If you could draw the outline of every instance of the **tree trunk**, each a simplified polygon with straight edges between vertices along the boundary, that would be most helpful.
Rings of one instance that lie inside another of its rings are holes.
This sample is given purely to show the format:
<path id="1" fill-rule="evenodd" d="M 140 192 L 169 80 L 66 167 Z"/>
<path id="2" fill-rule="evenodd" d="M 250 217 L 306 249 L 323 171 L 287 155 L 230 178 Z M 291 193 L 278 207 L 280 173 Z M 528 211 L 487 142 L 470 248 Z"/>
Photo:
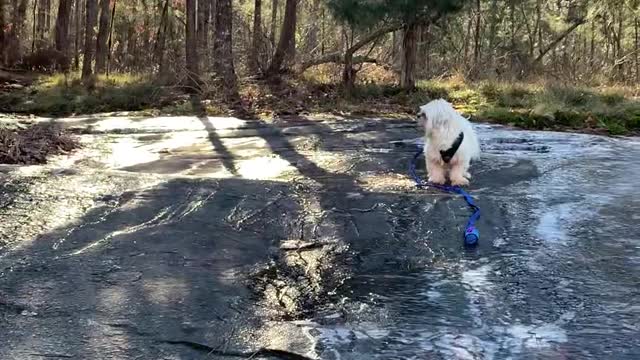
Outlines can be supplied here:
<path id="1" fill-rule="evenodd" d="M 515 8 L 515 0 L 510 0 L 509 8 L 510 14 L 510 36 L 509 65 L 512 76 L 516 70 L 516 58 L 518 50 L 516 40 L 516 31 Z"/>
<path id="2" fill-rule="evenodd" d="M 19 3 L 18 0 L 13 0 L 12 3 L 13 12 L 11 21 L 13 25 L 9 33 L 7 50 L 7 65 L 13 65 L 22 59 L 22 51 L 21 36 L 25 29 L 25 23 L 27 11 L 28 0 L 21 0 Z M 9 52 L 8 49 L 13 49 Z"/>
<path id="3" fill-rule="evenodd" d="M 207 52 L 209 48 L 208 42 L 209 38 L 208 33 L 209 35 L 210 14 L 211 10 L 211 0 L 198 0 L 198 16 L 197 39 L 197 43 L 199 51 L 198 57 L 199 61 L 203 63 L 204 72 L 209 66 Z"/>
<path id="4" fill-rule="evenodd" d="M 166 38 L 168 18 L 168 14 L 169 0 L 165 0 L 164 4 L 162 8 L 161 16 L 156 35 L 156 42 L 154 46 L 154 56 L 159 67 L 159 71 L 161 74 L 164 64 L 164 54 Z"/>
<path id="5" fill-rule="evenodd" d="M 325 49 L 326 29 L 326 22 L 325 7 L 322 8 L 321 17 L 321 34 L 320 47 L 321 47 L 320 51 L 321 55 L 325 55 Z"/>
<path id="6" fill-rule="evenodd" d="M 186 0 L 186 39 L 185 43 L 186 47 L 185 51 L 186 57 L 187 79 L 188 92 L 197 92 L 199 85 L 198 56 L 197 25 L 197 12 L 196 8 L 197 0 Z"/>
<path id="7" fill-rule="evenodd" d="M 233 24 L 232 20 L 233 16 L 232 4 L 232 0 L 217 0 L 216 10 L 214 46 L 214 64 L 215 72 L 222 81 L 223 88 L 226 96 L 230 99 L 237 99 L 238 95 L 237 88 L 237 79 L 234 66 L 233 55 L 232 38 Z"/>
<path id="8" fill-rule="evenodd" d="M 347 52 L 344 57 L 344 62 L 342 78 L 343 85 L 348 96 L 351 94 L 355 86 L 357 72 L 353 66 L 353 52 Z"/>
<path id="9" fill-rule="evenodd" d="M 78 70 L 80 67 L 79 62 L 80 56 L 79 58 L 80 50 L 80 40 L 82 37 L 82 31 L 83 27 L 82 20 L 82 9 L 84 8 L 82 0 L 76 0 L 75 7 L 75 27 L 74 50 L 74 70 Z"/>
<path id="10" fill-rule="evenodd" d="M 398 52 L 398 48 L 397 44 L 398 44 L 397 36 L 397 32 L 395 31 L 391 33 L 391 64 L 394 65 L 396 64 L 396 60 Z"/>
<path id="11" fill-rule="evenodd" d="M 40 47 L 40 42 L 44 39 L 45 35 L 46 10 L 47 0 L 37 0 L 37 9 L 36 11 L 36 4 L 34 0 L 34 16 L 37 12 L 37 18 L 33 19 L 37 22 L 34 24 L 36 27 L 36 31 L 34 35 L 37 37 L 34 40 L 38 48 Z"/>
<path id="12" fill-rule="evenodd" d="M 171 54 L 174 59 L 180 59 L 178 54 L 182 49 L 180 43 L 175 41 L 176 25 L 174 21 L 175 17 L 173 6 L 173 1 L 171 1 L 165 19 L 162 39 L 161 44 L 162 46 L 160 56 L 161 54 L 159 70 L 159 74 L 163 75 L 168 73 L 170 63 L 166 59 L 166 54 Z M 141 64 L 141 68 L 144 68 L 144 64 Z"/>
<path id="13" fill-rule="evenodd" d="M 250 56 L 250 65 L 253 73 L 258 73 L 260 70 L 260 54 L 262 31 L 262 9 L 261 11 L 262 4 L 262 0 L 254 0 L 254 9 L 252 42 L 252 46 Z"/>
<path id="14" fill-rule="evenodd" d="M 308 33 L 306 37 L 305 46 L 304 56 L 309 58 L 313 58 L 317 54 L 318 50 L 318 44 L 320 29 L 320 22 L 322 21 L 321 17 L 320 2 L 319 0 L 312 0 L 312 6 L 310 10 L 308 22 L 310 22 Z"/>
<path id="15" fill-rule="evenodd" d="M 624 49 L 623 47 L 625 30 L 623 26 L 624 12 L 623 14 L 622 5 L 618 10 L 618 25 L 616 41 L 615 47 L 616 49 L 615 72 L 615 76 L 616 80 L 624 82 L 625 78 L 624 65 L 625 61 L 623 61 L 624 53 Z"/>
<path id="16" fill-rule="evenodd" d="M 634 58 L 635 56 L 635 71 L 636 83 L 640 83 L 640 64 L 639 60 L 640 42 L 639 32 L 640 22 L 637 18 L 635 19 L 634 20 L 634 34 L 635 42 L 634 46 L 635 52 Z"/>
<path id="17" fill-rule="evenodd" d="M 149 8 L 149 0 L 141 0 L 143 15 L 143 28 L 141 34 L 139 35 L 134 32 L 133 35 L 130 33 L 131 29 L 127 29 L 126 37 L 127 39 L 127 45 L 125 49 L 129 49 L 129 40 L 135 43 L 139 43 L 139 46 L 133 48 L 136 50 L 133 52 L 128 52 L 126 58 L 140 58 L 148 66 L 149 62 L 152 58 L 153 54 L 151 51 L 151 37 L 152 21 L 151 16 L 156 14 L 153 10 Z M 129 61 L 132 67 L 136 65 L 134 61 Z M 157 0 L 152 2 L 157 3 Z M 135 24 L 131 24 L 133 27 Z"/>
<path id="18" fill-rule="evenodd" d="M 485 53 L 486 58 L 484 60 L 484 65 L 490 69 L 490 71 L 494 71 L 496 67 L 495 60 L 495 52 L 498 28 L 502 20 L 502 11 L 498 11 L 503 9 L 498 4 L 498 0 L 492 0 L 489 10 L 489 18 L 488 41 L 488 47 Z"/>
<path id="19" fill-rule="evenodd" d="M 207 48 L 205 51 L 207 55 L 205 61 L 207 65 L 207 69 L 209 72 L 212 68 L 212 64 L 211 62 L 214 56 L 213 51 L 213 47 L 211 44 L 215 35 L 213 33 L 215 30 L 215 24 L 217 4 L 217 0 L 210 0 L 209 7 L 209 27 L 208 25 L 209 30 L 207 36 Z"/>
<path id="20" fill-rule="evenodd" d="M 289 18 L 289 24 L 292 30 L 292 34 L 289 39 L 287 48 L 285 56 L 285 67 L 289 67 L 295 64 L 296 55 L 297 51 L 296 40 L 296 33 L 298 24 L 297 13 L 297 7 L 300 0 L 290 0 L 294 7 L 295 8 L 291 11 L 291 15 Z M 286 13 L 287 8 L 285 8 L 285 20 L 287 20 L 286 16 L 287 12 Z"/>
<path id="21" fill-rule="evenodd" d="M 277 17 L 279 5 L 279 0 L 272 0 L 271 24 L 270 39 L 271 46 L 274 47 L 276 46 L 275 37 L 276 39 L 277 21 Z"/>
<path id="22" fill-rule="evenodd" d="M 464 36 L 463 53 L 464 67 L 468 69 L 471 68 L 469 58 L 469 53 L 470 43 L 472 39 L 472 27 L 474 22 L 473 9 L 469 6 L 468 20 L 467 18 L 466 28 Z"/>
<path id="23" fill-rule="evenodd" d="M 0 0 L 0 66 L 6 63 L 6 55 L 5 51 L 6 43 L 5 29 L 6 25 L 5 10 L 6 4 L 5 0 Z"/>
<path id="24" fill-rule="evenodd" d="M 105 73 L 106 69 L 107 51 L 108 53 L 107 44 L 109 34 L 110 16 L 111 18 L 110 0 L 100 0 L 100 9 L 99 28 L 96 45 L 96 57 L 95 70 L 96 74 L 101 74 Z"/>
<path id="25" fill-rule="evenodd" d="M 476 69 L 479 67 L 481 43 L 481 4 L 480 0 L 476 0 L 476 12 L 475 17 L 476 15 L 474 38 L 474 65 Z"/>
<path id="26" fill-rule="evenodd" d="M 583 19 L 580 19 L 556 37 L 547 47 L 542 50 L 536 59 L 532 62 L 532 69 L 540 65 L 545 55 L 550 51 L 554 50 L 561 41 L 578 27 L 587 21 Z"/>
<path id="27" fill-rule="evenodd" d="M 128 39 L 130 25 L 125 32 L 117 32 L 115 35 L 118 40 L 114 50 L 113 51 L 113 61 L 119 70 L 127 71 L 128 69 L 126 62 L 126 55 L 125 51 Z M 110 71 L 110 68 L 107 69 Z"/>
<path id="28" fill-rule="evenodd" d="M 45 5 L 45 17 L 46 15 L 45 24 L 44 33 L 47 34 L 50 32 L 51 28 L 51 0 L 46 0 Z"/>
<path id="29" fill-rule="evenodd" d="M 374 31 L 363 37 L 356 43 L 347 49 L 344 55 L 343 65 L 344 63 L 342 78 L 344 88 L 349 95 L 355 84 L 356 76 L 356 71 L 353 67 L 354 61 L 353 57 L 356 52 L 366 45 L 376 40 L 382 36 L 391 32 L 396 31 L 402 28 L 402 26 L 397 24 L 391 24 Z"/>
<path id="30" fill-rule="evenodd" d="M 531 59 L 534 56 L 536 47 L 541 48 L 542 44 L 541 33 L 542 9 L 542 0 L 536 0 L 536 5 L 535 10 L 536 14 L 535 17 L 535 21 L 533 33 L 533 38 L 534 40 L 532 46 L 533 50 L 531 54 Z M 537 37 L 537 45 L 535 40 Z"/>
<path id="31" fill-rule="evenodd" d="M 333 63 L 344 64 L 345 58 L 341 53 L 333 53 L 328 55 L 301 63 L 297 70 L 298 75 L 302 73 L 311 67 L 324 64 Z M 351 56 L 349 59 L 352 65 L 366 63 L 380 63 L 377 59 L 369 57 L 363 56 Z"/>
<path id="32" fill-rule="evenodd" d="M 138 43 L 135 31 L 135 24 L 131 24 L 127 32 L 127 43 L 125 53 L 126 51 L 126 57 L 125 55 L 127 67 L 130 69 L 137 69 L 138 65 L 139 65 L 135 58 Z"/>
<path id="33" fill-rule="evenodd" d="M 417 48 L 417 41 L 419 26 L 416 22 L 405 26 L 403 37 L 402 60 L 402 65 L 400 81 L 400 86 L 406 90 L 412 90 L 415 88 L 416 76 Z"/>
<path id="34" fill-rule="evenodd" d="M 110 67 L 112 51 L 113 37 L 113 30 L 116 12 L 117 0 L 113 0 L 113 4 L 111 12 L 108 34 L 107 50 L 106 73 L 108 77 L 109 75 Z"/>
<path id="35" fill-rule="evenodd" d="M 431 27 L 427 25 L 426 30 L 425 38 L 424 65 L 424 69 L 426 69 L 427 73 L 427 77 L 431 77 L 432 76 L 431 69 L 432 69 L 431 62 L 431 57 L 432 41 L 433 37 L 431 33 Z"/>
<path id="36" fill-rule="evenodd" d="M 591 25 L 590 40 L 590 45 L 589 66 L 589 70 L 592 72 L 595 61 L 595 25 L 596 27 L 595 21 L 592 21 Z"/>
<path id="37" fill-rule="evenodd" d="M 97 21 L 98 10 L 97 3 L 98 0 L 86 0 L 86 11 L 85 30 L 84 53 L 82 73 L 82 78 L 88 86 L 91 83 L 93 73 L 92 68 L 92 63 L 94 55 L 94 51 L 96 42 L 95 37 L 95 28 Z"/>
<path id="38" fill-rule="evenodd" d="M 43 47 L 46 43 L 47 35 L 50 29 L 50 16 L 51 0 L 40 0 L 38 7 L 38 14 L 37 19 L 38 23 L 37 34 L 36 48 L 39 49 Z"/>
<path id="39" fill-rule="evenodd" d="M 33 5 L 32 21 L 33 22 L 32 31 L 31 53 L 35 52 L 36 40 L 38 37 L 40 23 L 39 19 L 39 15 L 37 18 L 38 4 L 37 0 L 34 0 L 34 7 Z"/>
<path id="40" fill-rule="evenodd" d="M 58 14 L 56 19 L 55 36 L 55 49 L 62 54 L 61 60 L 59 66 L 61 71 L 66 72 L 69 70 L 69 30 L 72 0 L 60 0 L 58 10 Z"/>
<path id="41" fill-rule="evenodd" d="M 291 57 L 295 55 L 295 35 L 297 23 L 297 6 L 298 0 L 287 0 L 285 6 L 285 13 L 278 45 L 270 66 L 266 73 L 273 75 L 280 73 L 283 69 L 287 55 L 290 57 L 288 62 L 294 61 Z"/>

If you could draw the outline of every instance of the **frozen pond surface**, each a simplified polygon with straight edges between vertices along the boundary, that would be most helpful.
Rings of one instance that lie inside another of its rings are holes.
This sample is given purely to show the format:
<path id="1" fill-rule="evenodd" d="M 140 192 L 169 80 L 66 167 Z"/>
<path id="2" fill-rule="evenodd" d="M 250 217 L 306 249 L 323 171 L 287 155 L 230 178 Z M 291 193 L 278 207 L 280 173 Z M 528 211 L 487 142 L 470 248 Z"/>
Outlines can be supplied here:
<path id="1" fill-rule="evenodd" d="M 503 204 L 503 213 L 483 212 L 483 219 L 495 220 L 495 234 L 481 234 L 481 247 L 475 251 L 456 253 L 449 251 L 430 267 L 416 271 L 403 271 L 395 266 L 379 268 L 355 275 L 341 293 L 345 304 L 334 314 L 330 313 L 301 324 L 310 337 L 317 339 L 316 353 L 323 359 L 481 359 L 537 358 L 556 359 L 593 358 L 637 359 L 640 355 L 640 235 L 637 230 L 640 225 L 640 197 L 638 190 L 640 175 L 640 143 L 636 140 L 620 140 L 584 135 L 503 130 L 479 125 L 484 153 L 479 172 L 523 160 L 531 161 L 540 174 L 536 178 L 502 186 L 493 186 L 473 192 L 480 200 L 480 205 L 490 202 Z M 441 246 L 435 239 L 430 245 L 437 252 Z"/>
<path id="2" fill-rule="evenodd" d="M 234 119 L 183 117 L 91 117 L 59 119 L 80 134 L 86 147 L 70 156 L 59 158 L 44 166 L 0 168 L 0 358 L 9 360 L 54 357 L 85 359 L 163 359 L 228 358 L 224 353 L 253 352 L 260 347 L 278 348 L 317 359 L 640 359 L 640 205 L 640 142 L 636 139 L 615 139 L 586 135 L 519 131 L 478 124 L 484 155 L 472 169 L 474 177 L 470 191 L 482 209 L 480 246 L 464 250 L 460 236 L 469 211 L 461 199 L 434 191 L 415 189 L 406 173 L 418 132 L 414 124 L 405 120 L 296 118 L 272 123 Z"/>

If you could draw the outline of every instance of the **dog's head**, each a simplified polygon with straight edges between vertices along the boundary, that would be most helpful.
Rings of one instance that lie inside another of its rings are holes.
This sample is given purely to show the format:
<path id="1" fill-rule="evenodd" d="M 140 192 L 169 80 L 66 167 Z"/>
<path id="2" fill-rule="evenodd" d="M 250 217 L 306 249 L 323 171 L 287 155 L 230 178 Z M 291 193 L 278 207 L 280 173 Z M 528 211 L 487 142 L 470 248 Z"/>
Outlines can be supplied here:
<path id="1" fill-rule="evenodd" d="M 452 106 L 446 101 L 442 99 L 434 100 L 425 105 L 421 106 L 418 112 L 417 117 L 418 124 L 423 127 L 428 135 L 432 133 L 434 129 L 441 129 L 447 127 L 448 123 L 451 118 L 450 113 L 454 111 Z"/>

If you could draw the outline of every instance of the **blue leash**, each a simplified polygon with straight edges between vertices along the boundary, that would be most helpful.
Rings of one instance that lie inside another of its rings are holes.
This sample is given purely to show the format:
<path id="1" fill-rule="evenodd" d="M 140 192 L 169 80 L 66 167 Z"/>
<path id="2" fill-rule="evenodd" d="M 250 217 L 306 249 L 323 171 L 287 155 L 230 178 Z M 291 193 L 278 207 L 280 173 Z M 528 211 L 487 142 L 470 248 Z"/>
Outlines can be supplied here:
<path id="1" fill-rule="evenodd" d="M 464 238 L 465 245 L 472 246 L 476 245 L 479 240 L 479 232 L 475 226 L 475 222 L 480 218 L 480 209 L 474 202 L 471 196 L 459 186 L 451 186 L 432 183 L 425 181 L 418 176 L 416 172 L 416 168 L 417 160 L 423 152 L 423 147 L 419 146 L 419 149 L 413 158 L 410 165 L 410 174 L 416 183 L 417 188 L 422 189 L 428 187 L 433 187 L 445 192 L 458 194 L 463 196 L 469 206 L 473 210 L 473 214 L 470 216 L 465 229 Z"/>

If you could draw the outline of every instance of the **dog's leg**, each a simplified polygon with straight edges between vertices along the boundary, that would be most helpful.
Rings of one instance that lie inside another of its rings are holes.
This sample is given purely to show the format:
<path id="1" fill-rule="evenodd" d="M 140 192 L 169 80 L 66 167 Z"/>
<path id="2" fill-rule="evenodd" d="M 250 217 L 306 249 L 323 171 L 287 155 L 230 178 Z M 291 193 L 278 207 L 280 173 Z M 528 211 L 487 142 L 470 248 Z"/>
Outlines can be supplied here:
<path id="1" fill-rule="evenodd" d="M 428 180 L 433 183 L 440 184 L 444 184 L 446 180 L 446 172 L 442 165 L 439 162 L 430 160 L 427 156 L 426 162 L 426 166 L 428 175 Z"/>
<path id="2" fill-rule="evenodd" d="M 468 179 L 469 175 L 468 170 L 469 163 L 464 161 L 460 161 L 453 164 L 450 175 L 452 185 L 464 186 L 470 184 Z"/>

